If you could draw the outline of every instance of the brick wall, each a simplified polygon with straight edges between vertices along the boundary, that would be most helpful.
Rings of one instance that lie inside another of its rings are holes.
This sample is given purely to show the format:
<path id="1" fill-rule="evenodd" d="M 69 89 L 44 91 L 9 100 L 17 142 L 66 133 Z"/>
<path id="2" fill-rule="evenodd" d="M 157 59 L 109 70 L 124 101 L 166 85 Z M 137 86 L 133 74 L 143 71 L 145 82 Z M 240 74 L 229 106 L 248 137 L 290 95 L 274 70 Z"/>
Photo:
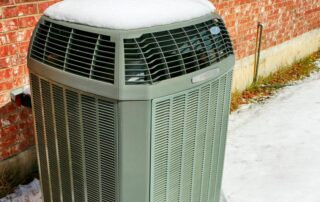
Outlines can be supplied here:
<path id="1" fill-rule="evenodd" d="M 255 42 L 257 26 L 257 22 L 261 22 L 264 26 L 262 49 L 265 49 L 280 44 L 306 32 L 320 27 L 320 0 L 210 0 L 215 4 L 218 11 L 225 19 L 228 29 L 232 37 L 238 60 L 239 59 L 253 54 L 255 50 Z"/>
<path id="2" fill-rule="evenodd" d="M 27 108 L 10 103 L 10 98 L 9 96 L 10 90 L 24 85 L 29 82 L 28 76 L 28 72 L 26 64 L 26 59 L 29 42 L 34 27 L 42 12 L 50 5 L 54 3 L 54 1 L 36 0 L 0 0 L 0 160 L 7 158 L 20 152 L 34 145 L 34 136 L 31 110 Z"/>
<path id="3" fill-rule="evenodd" d="M 26 63 L 27 48 L 32 31 L 34 26 L 42 12 L 57 0 L 0 0 L 0 97 L 0 159 L 6 158 L 19 152 L 34 144 L 31 111 L 28 109 L 9 103 L 9 93 L 11 89 L 28 83 Z M 320 0 L 212 0 L 219 12 L 224 18 L 233 40 L 236 53 L 238 59 L 254 54 L 257 21 L 263 23 L 265 28 L 263 36 L 263 49 L 275 46 L 313 29 L 320 28 Z"/>

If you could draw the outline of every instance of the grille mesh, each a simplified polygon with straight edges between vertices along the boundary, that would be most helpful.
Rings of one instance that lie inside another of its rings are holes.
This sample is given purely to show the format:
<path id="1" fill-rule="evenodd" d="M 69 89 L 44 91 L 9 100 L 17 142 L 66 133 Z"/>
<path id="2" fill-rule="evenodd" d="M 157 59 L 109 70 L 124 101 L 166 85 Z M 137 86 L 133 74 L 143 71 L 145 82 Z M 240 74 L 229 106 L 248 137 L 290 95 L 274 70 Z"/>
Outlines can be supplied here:
<path id="1" fill-rule="evenodd" d="M 46 21 L 40 22 L 36 30 L 34 40 L 32 41 L 31 52 L 31 57 L 36 60 L 51 66 L 51 67 L 84 77 L 109 83 L 114 83 L 115 53 L 115 43 L 110 41 L 110 37 L 105 35 L 101 35 L 70 28 Z"/>
<path id="2" fill-rule="evenodd" d="M 172 30 L 145 34 L 139 38 L 131 39 L 124 39 L 125 61 L 125 70 L 126 84 L 149 84 L 187 74 L 207 67 L 222 60 L 232 54 L 233 54 L 233 48 L 228 33 L 222 20 L 220 19 L 213 19 L 205 22 L 190 26 Z"/>
<path id="3" fill-rule="evenodd" d="M 217 194 L 221 185 L 221 177 L 227 126 L 227 120 L 229 109 L 231 82 L 232 72 L 229 72 L 217 80 L 198 88 L 174 95 L 163 98 L 157 99 L 153 101 L 152 137 L 151 180 L 151 201 L 156 202 L 175 202 L 179 201 L 202 202 L 217 201 Z"/>
<path id="4" fill-rule="evenodd" d="M 33 96 L 33 104 L 35 111 L 35 118 L 37 133 L 41 178 L 45 201 L 61 201 L 60 194 L 63 201 L 109 201 L 118 202 L 117 165 L 117 160 L 118 156 L 117 147 L 118 143 L 116 125 L 116 104 L 102 98 L 91 95 L 84 94 L 55 84 L 31 74 L 31 84 Z"/>

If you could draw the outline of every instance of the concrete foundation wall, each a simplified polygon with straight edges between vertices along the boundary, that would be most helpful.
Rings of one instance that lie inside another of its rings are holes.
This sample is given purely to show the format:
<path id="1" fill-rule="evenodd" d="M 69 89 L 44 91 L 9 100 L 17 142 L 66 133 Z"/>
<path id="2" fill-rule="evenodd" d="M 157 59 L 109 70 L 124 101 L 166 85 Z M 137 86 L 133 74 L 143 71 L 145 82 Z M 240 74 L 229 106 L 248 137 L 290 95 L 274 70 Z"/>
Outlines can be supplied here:
<path id="1" fill-rule="evenodd" d="M 274 72 L 280 68 L 286 67 L 320 49 L 320 28 L 303 34 L 297 37 L 283 43 L 267 49 L 261 51 L 261 56 L 259 66 L 259 76 L 267 76 L 271 73 Z M 236 61 L 234 74 L 233 85 L 233 91 L 242 91 L 251 84 L 253 80 L 254 64 L 254 55 L 246 57 Z"/>

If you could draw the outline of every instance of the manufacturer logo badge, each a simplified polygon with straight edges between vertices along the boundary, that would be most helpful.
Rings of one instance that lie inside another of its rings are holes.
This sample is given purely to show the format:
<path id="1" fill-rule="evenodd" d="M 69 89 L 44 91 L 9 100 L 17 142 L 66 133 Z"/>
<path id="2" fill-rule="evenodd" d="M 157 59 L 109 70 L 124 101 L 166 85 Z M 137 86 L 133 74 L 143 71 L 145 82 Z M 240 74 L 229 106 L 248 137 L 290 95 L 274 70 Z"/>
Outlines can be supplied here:
<path id="1" fill-rule="evenodd" d="M 215 27 L 211 27 L 210 30 L 211 34 L 216 35 L 220 33 L 221 31 L 221 29 L 217 26 L 213 26 Z"/>

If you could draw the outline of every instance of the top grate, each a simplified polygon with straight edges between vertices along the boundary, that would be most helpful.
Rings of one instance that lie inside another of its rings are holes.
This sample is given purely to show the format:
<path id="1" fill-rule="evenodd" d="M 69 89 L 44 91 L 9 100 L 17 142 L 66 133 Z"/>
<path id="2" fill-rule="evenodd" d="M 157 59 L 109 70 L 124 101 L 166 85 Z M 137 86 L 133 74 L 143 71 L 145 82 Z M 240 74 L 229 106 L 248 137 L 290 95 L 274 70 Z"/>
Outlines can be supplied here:
<path id="1" fill-rule="evenodd" d="M 126 84 L 130 85 L 141 84 L 152 84 L 164 80 L 180 76 L 205 68 L 215 63 L 219 62 L 233 53 L 232 44 L 227 31 L 223 22 L 221 19 L 213 19 L 205 22 L 190 26 L 172 30 L 145 34 L 139 38 L 129 39 L 124 39 L 125 61 L 125 72 Z"/>
<path id="2" fill-rule="evenodd" d="M 31 48 L 31 58 L 51 66 L 51 67 L 84 77 L 109 83 L 114 83 L 115 55 L 115 43 L 110 41 L 110 36 L 96 34 L 75 29 L 56 24 L 48 21 L 39 22 Z"/>

